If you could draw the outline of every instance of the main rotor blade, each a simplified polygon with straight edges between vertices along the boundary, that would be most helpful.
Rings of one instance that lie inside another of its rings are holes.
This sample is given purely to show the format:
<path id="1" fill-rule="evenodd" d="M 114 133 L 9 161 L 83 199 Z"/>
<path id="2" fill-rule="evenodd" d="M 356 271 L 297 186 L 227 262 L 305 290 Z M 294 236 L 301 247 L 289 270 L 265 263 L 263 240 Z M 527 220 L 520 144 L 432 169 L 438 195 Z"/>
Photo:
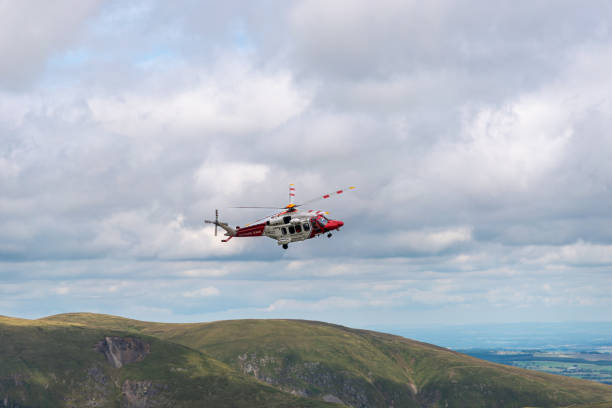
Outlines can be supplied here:
<path id="1" fill-rule="evenodd" d="M 244 226 L 247 227 L 251 225 L 255 224 L 261 221 L 271 217 L 277 214 L 275 213 L 262 218 L 256 220 L 249 223 Z"/>
<path id="2" fill-rule="evenodd" d="M 239 206 L 235 207 L 230 207 L 228 208 L 243 209 L 267 209 L 282 210 L 286 208 L 284 207 L 275 207 L 255 206 Z M 270 217 L 277 214 L 272 214 L 267 216 L 251 222 L 245 225 L 245 226 L 249 226 L 257 223 Z"/>
<path id="3" fill-rule="evenodd" d="M 257 206 L 238 206 L 234 207 L 229 207 L 227 208 L 238 209 L 283 209 L 286 207 L 275 207 Z"/>
<path id="4" fill-rule="evenodd" d="M 352 186 L 346 189 L 340 189 L 334 192 L 320 196 L 296 205 L 295 207 L 303 206 L 303 205 L 318 201 L 319 200 L 327 199 L 341 194 L 350 190 L 352 190 L 356 188 L 357 187 Z"/>

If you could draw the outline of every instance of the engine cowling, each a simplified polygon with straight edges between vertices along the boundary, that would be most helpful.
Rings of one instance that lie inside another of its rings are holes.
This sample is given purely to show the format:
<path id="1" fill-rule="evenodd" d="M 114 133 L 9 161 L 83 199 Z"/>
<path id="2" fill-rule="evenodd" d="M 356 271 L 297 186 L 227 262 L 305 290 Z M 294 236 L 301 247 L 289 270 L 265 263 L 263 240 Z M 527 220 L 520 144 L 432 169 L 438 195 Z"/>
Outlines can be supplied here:
<path id="1" fill-rule="evenodd" d="M 268 225 L 272 225 L 273 226 L 286 224 L 287 222 L 283 219 L 287 217 L 274 217 L 270 219 L 269 220 L 267 223 Z"/>

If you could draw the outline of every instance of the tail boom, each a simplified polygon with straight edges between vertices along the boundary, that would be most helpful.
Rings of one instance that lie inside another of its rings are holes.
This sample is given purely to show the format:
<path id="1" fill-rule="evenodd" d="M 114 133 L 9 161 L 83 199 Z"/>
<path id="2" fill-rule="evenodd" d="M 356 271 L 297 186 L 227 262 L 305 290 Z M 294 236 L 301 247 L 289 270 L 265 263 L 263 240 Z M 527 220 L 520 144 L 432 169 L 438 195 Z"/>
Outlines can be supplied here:
<path id="1" fill-rule="evenodd" d="M 248 226 L 243 228 L 236 227 L 236 229 L 231 227 L 226 223 L 218 221 L 218 211 L 215 211 L 215 221 L 208 220 L 204 220 L 205 223 L 215 225 L 215 236 L 217 235 L 216 232 L 217 226 L 225 230 L 226 239 L 222 240 L 222 242 L 227 242 L 234 237 L 250 237 L 259 236 L 263 235 L 264 230 L 266 226 L 266 223 L 261 223 L 253 225 Z"/>
<path id="2" fill-rule="evenodd" d="M 259 224 L 251 225 L 246 227 L 237 229 L 236 232 L 236 236 L 241 237 L 248 237 L 259 236 L 263 235 L 264 230 L 266 225 L 265 223 L 261 223 Z"/>
<path id="3" fill-rule="evenodd" d="M 225 236 L 232 237 L 237 236 L 237 234 L 236 230 L 231 227 L 226 223 L 215 220 L 216 221 L 205 220 L 205 223 L 210 224 L 212 224 L 221 228 L 225 230 L 226 231 Z"/>

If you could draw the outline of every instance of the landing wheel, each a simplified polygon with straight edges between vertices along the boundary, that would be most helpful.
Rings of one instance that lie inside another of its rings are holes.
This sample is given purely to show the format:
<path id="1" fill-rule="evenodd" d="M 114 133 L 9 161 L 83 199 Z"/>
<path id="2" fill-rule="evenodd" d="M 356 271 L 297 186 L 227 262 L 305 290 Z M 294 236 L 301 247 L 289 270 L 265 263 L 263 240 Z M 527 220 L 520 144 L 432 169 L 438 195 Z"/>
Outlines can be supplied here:
<path id="1" fill-rule="evenodd" d="M 288 244 L 284 244 L 282 245 L 283 249 L 288 249 Z"/>
<path id="2" fill-rule="evenodd" d="M 328 238 L 331 238 L 332 236 L 331 232 L 330 234 L 329 232 L 327 235 Z"/>

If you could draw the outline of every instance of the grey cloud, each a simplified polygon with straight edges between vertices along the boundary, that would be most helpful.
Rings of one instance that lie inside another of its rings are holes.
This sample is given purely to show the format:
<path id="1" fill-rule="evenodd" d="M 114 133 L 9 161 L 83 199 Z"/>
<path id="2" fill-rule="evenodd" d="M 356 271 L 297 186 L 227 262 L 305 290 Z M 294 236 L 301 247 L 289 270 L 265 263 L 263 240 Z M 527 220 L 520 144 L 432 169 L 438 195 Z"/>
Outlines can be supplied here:
<path id="1" fill-rule="evenodd" d="M 0 92 L 0 275 L 6 295 L 16 302 L 15 314 L 36 314 L 36 299 L 52 294 L 55 312 L 82 307 L 101 311 L 132 289 L 137 300 L 120 304 L 135 317 L 200 318 L 262 315 L 285 316 L 305 308 L 304 317 L 322 316 L 336 306 L 347 312 L 334 315 L 345 322 L 378 306 L 398 320 L 410 308 L 439 320 L 454 307 L 456 316 L 491 305 L 496 296 L 503 300 L 488 317 L 497 318 L 505 306 L 516 316 L 526 316 L 511 299 L 518 290 L 533 312 L 543 305 L 536 292 L 543 284 L 560 285 L 570 302 L 548 296 L 560 311 L 590 310 L 579 301 L 608 305 L 599 292 L 590 290 L 588 280 L 609 286 L 610 203 L 610 55 L 607 4 L 594 3 L 577 11 L 571 3 L 521 3 L 503 6 L 474 1 L 460 6 L 435 2 L 425 6 L 402 2 L 334 4 L 311 1 L 288 5 L 268 1 L 263 6 L 188 2 L 179 7 L 160 3 L 108 3 L 95 14 L 80 13 L 84 35 L 76 44 L 67 31 L 48 38 L 30 58 L 38 66 L 61 49 L 59 60 L 47 67 L 37 90 Z M 286 253 L 266 238 L 221 244 L 201 222 L 220 207 L 222 220 L 241 225 L 266 213 L 227 209 L 233 205 L 285 205 L 289 182 L 297 184 L 299 201 L 354 183 L 358 188 L 340 199 L 314 204 L 347 224 L 332 239 L 322 238 L 294 245 Z M 202 313 L 194 296 L 182 300 L 180 294 L 211 286 L 221 294 L 206 299 L 214 313 Z M 149 278 L 173 287 L 161 307 L 154 302 L 159 289 L 137 290 L 138 282 Z M 346 285 L 355 283 L 392 288 L 375 295 Z M 126 281 L 101 302 L 96 286 L 112 288 L 118 280 Z M 263 291 L 242 302 L 234 294 L 247 288 Z M 17 291 L 17 283 L 29 284 L 31 295 Z M 70 61 L 71 52 L 84 54 L 83 62 Z M 511 289 L 496 292 L 490 288 L 506 285 Z M 303 295 L 291 290 L 307 286 Z"/>
<path id="2" fill-rule="evenodd" d="M 428 69 L 444 66 L 459 72 L 467 68 L 474 74 L 513 72 L 518 76 L 553 68 L 549 64 L 557 64 L 567 51 L 578 45 L 593 42 L 605 43 L 609 34 L 609 6 L 604 2 L 592 3 L 587 7 L 576 7 L 574 2 L 526 2 L 495 4 L 479 0 L 458 4 L 435 1 L 427 4 L 389 0 L 374 4 L 366 1 L 330 3 L 316 0 L 300 2 L 292 11 L 291 18 L 293 33 L 297 45 L 296 55 L 313 72 L 337 74 L 342 78 L 379 76 L 386 77 L 413 71 L 424 67 Z"/>
<path id="3" fill-rule="evenodd" d="M 0 66 L 0 86 L 5 89 L 18 89 L 26 85 L 37 75 L 43 71 L 48 60 L 53 53 L 63 50 L 71 45 L 78 44 L 78 35 L 88 17 L 95 13 L 99 1 L 95 0 L 77 2 L 63 1 L 48 3 L 31 1 L 13 2 L 3 2 L 0 8 L 0 52 L 3 62 Z"/>

